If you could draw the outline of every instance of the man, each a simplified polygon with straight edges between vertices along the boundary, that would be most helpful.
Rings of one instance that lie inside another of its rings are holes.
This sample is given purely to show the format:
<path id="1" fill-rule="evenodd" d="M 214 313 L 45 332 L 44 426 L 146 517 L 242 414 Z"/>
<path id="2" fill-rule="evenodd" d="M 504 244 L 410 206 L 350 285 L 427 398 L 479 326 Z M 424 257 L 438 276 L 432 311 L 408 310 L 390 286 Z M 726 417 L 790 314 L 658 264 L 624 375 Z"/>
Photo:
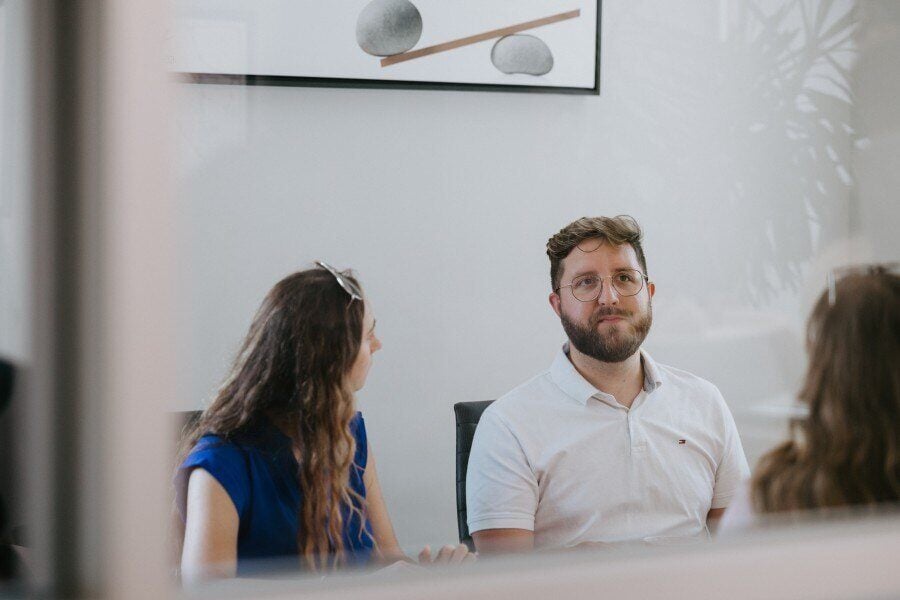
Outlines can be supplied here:
<path id="1" fill-rule="evenodd" d="M 640 228 L 632 217 L 579 218 L 547 241 L 552 287 L 549 301 L 569 338 L 550 368 L 495 401 L 485 412 L 477 428 L 468 465 L 467 484 L 468 525 L 479 553 L 510 552 L 637 540 L 662 543 L 674 538 L 704 537 L 723 512 L 749 470 L 734 421 L 717 387 L 687 372 L 655 363 L 640 347 L 651 328 L 654 285 L 648 278 Z"/>

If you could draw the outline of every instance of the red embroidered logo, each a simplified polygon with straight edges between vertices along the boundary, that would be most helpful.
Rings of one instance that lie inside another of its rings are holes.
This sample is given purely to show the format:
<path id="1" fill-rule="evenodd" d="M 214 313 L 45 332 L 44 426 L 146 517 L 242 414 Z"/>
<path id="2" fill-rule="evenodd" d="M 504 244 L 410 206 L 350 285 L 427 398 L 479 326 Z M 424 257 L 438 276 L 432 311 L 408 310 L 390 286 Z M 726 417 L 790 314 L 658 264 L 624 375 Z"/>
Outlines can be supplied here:
<path id="1" fill-rule="evenodd" d="M 679 445 L 683 445 L 686 444 L 686 440 L 684 439 L 679 439 L 678 442 Z"/>

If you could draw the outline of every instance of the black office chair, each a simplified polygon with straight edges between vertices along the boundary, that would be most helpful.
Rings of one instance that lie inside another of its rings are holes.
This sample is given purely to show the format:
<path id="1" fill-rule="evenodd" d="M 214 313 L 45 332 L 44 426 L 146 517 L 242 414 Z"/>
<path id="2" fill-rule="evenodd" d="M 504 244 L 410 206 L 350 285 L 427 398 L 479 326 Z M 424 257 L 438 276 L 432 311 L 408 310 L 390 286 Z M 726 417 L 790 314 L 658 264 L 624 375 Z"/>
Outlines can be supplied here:
<path id="1" fill-rule="evenodd" d="M 0 358 L 0 414 L 4 410 L 6 405 L 11 401 L 15 378 L 15 370 L 12 363 Z"/>
<path id="2" fill-rule="evenodd" d="M 195 411 L 177 411 L 171 414 L 175 431 L 174 448 L 180 449 L 186 435 L 196 423 L 202 414 L 202 411 L 197 410 Z"/>
<path id="3" fill-rule="evenodd" d="M 179 436 L 184 434 L 192 427 L 193 427 L 200 418 L 202 414 L 202 410 L 193 410 L 191 411 L 177 411 L 174 416 L 178 428 Z"/>
<path id="4" fill-rule="evenodd" d="M 12 526 L 9 521 L 9 517 L 2 497 L 0 497 L 0 582 L 9 582 L 21 575 L 22 568 L 18 557 L 13 549 L 13 543 Z M 14 366 L 5 360 L 0 359 L 0 414 L 4 411 L 12 397 L 16 373 Z"/>
<path id="5" fill-rule="evenodd" d="M 459 541 L 466 544 L 473 552 L 475 548 L 467 527 L 466 496 L 466 478 L 467 466 L 471 447 L 477 425 L 484 411 L 493 401 L 462 402 L 454 404 L 454 410 L 456 421 L 456 486 Z"/>

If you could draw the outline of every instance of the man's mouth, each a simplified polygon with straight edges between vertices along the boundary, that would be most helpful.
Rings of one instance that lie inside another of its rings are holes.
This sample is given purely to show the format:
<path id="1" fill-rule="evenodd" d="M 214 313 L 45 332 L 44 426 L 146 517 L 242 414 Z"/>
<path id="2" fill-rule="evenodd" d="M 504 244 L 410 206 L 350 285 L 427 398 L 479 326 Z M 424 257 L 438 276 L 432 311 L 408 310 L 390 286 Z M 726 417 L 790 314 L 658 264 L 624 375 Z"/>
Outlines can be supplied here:
<path id="1" fill-rule="evenodd" d="M 618 313 L 613 313 L 611 314 L 604 314 L 600 316 L 595 318 L 593 327 L 597 327 L 601 324 L 608 324 L 617 323 L 625 320 L 627 316 L 626 314 Z"/>

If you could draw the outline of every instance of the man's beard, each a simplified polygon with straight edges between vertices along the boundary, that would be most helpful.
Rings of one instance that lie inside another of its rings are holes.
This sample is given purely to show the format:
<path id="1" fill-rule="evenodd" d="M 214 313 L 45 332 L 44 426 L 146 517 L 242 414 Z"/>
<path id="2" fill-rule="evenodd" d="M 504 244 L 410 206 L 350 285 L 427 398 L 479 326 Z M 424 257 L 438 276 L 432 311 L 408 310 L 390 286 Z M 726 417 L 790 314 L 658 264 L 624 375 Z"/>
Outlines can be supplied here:
<path id="1" fill-rule="evenodd" d="M 609 363 L 622 362 L 637 352 L 649 332 L 652 322 L 652 306 L 648 304 L 646 312 L 634 322 L 625 320 L 634 313 L 612 308 L 605 308 L 592 315 L 587 328 L 568 319 L 563 312 L 560 316 L 562 324 L 570 342 L 578 351 L 599 361 Z M 633 325 L 633 331 L 629 331 L 625 328 L 610 327 L 609 332 L 603 333 L 597 329 L 600 319 L 612 315 L 624 317 L 619 325 Z"/>

